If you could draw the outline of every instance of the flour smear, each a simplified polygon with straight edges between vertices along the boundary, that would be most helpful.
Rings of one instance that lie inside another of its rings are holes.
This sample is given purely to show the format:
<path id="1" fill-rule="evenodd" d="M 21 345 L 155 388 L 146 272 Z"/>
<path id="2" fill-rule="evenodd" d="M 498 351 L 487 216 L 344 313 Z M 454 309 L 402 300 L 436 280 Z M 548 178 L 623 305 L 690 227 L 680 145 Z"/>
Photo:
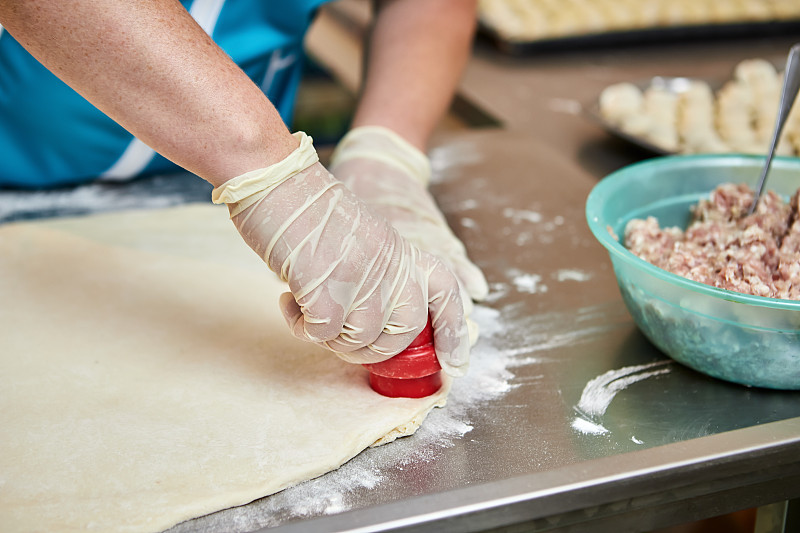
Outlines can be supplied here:
<path id="1" fill-rule="evenodd" d="M 635 383 L 657 376 L 669 373 L 672 367 L 670 359 L 639 365 L 634 365 L 608 371 L 589 381 L 584 388 L 580 399 L 575 408 L 576 415 L 572 422 L 572 428 L 581 433 L 589 435 L 597 435 L 609 433 L 607 429 L 601 425 L 602 417 L 617 394 Z M 638 444 L 642 442 L 633 440 Z"/>
<path id="2" fill-rule="evenodd" d="M 480 328 L 480 337 L 471 354 L 470 369 L 466 376 L 455 380 L 445 408 L 433 410 L 415 434 L 384 446 L 368 449 L 335 471 L 244 506 L 223 511 L 176 526 L 170 533 L 202 531 L 245 531 L 279 525 L 295 519 L 332 515 L 366 505 L 379 504 L 384 500 L 370 501 L 371 494 L 387 482 L 394 481 L 406 470 L 418 470 L 419 465 L 438 462 L 459 440 L 468 438 L 474 424 L 487 422 L 480 417 L 487 403 L 495 403 L 512 390 L 525 384 L 515 378 L 528 367 L 549 362 L 547 351 L 567 346 L 590 345 L 598 336 L 607 334 L 609 325 L 598 326 L 598 321 L 609 312 L 604 306 L 589 306 L 569 312 L 570 328 L 558 328 L 567 322 L 563 313 L 553 312 L 536 315 L 516 314 L 511 306 L 501 306 L 502 311 L 477 304 L 471 316 Z M 578 427 L 585 433 L 602 434 L 606 429 L 586 419 Z M 409 483 L 418 482 L 412 474 Z M 515 290 L 512 283 L 505 291 Z M 601 401 L 590 404 L 600 406 Z M 655 366 L 649 371 L 659 371 Z"/>

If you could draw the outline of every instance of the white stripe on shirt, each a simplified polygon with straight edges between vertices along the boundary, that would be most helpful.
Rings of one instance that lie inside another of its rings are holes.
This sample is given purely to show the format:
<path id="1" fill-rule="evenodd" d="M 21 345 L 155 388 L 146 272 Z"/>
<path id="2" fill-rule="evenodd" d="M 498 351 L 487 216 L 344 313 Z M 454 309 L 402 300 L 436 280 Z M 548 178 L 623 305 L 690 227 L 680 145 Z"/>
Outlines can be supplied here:
<path id="1" fill-rule="evenodd" d="M 296 53 L 291 53 L 285 57 L 281 57 L 281 50 L 279 49 L 272 52 L 265 74 L 260 87 L 265 94 L 269 94 L 270 89 L 276 75 L 279 71 L 287 68 L 293 64 L 297 59 Z"/>
<path id="2" fill-rule="evenodd" d="M 155 156 L 155 151 L 137 138 L 134 137 L 125 150 L 122 155 L 111 167 L 101 174 L 100 178 L 104 180 L 115 181 L 125 181 L 130 179 L 141 173 Z"/>
<path id="3" fill-rule="evenodd" d="M 190 14 L 210 37 L 213 33 L 214 29 L 225 1 L 226 0 L 195 0 L 189 10 Z"/>
<path id="4" fill-rule="evenodd" d="M 101 174 L 100 178 L 104 180 L 119 181 L 129 180 L 142 172 L 148 166 L 155 156 L 155 151 L 135 137 L 129 144 L 121 156 L 111 167 Z M 209 36 L 212 35 L 224 4 L 226 0 L 194 0 L 188 12 Z"/>

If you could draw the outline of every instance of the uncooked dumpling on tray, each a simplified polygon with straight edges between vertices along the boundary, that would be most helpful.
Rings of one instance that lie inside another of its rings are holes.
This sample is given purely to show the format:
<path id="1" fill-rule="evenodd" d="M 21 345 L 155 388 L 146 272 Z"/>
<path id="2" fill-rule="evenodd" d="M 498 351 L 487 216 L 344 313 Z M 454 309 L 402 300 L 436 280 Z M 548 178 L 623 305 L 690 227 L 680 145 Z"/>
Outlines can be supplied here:
<path id="1" fill-rule="evenodd" d="M 504 39 L 513 42 L 530 42 L 539 40 L 671 27 L 734 24 L 800 19 L 800 2 L 780 0 L 727 1 L 723 0 L 487 0 L 479 0 L 479 15 L 482 23 Z"/>
<path id="2" fill-rule="evenodd" d="M 686 79 L 680 84 L 653 83 L 644 87 L 625 82 L 606 87 L 599 97 L 599 111 L 605 122 L 625 133 L 671 153 L 736 153 L 765 154 L 769 148 L 779 101 L 783 74 L 765 59 L 747 59 L 736 65 L 733 78 L 715 92 L 706 81 Z M 777 148 L 777 155 L 794 156 L 800 154 L 800 105 L 792 109 Z"/>

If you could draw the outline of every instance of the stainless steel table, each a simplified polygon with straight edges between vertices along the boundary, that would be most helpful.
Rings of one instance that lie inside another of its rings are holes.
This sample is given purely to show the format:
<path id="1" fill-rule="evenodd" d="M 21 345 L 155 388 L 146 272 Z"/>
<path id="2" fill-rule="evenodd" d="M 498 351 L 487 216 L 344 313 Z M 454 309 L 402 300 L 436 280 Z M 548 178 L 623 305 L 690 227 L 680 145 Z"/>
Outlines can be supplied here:
<path id="1" fill-rule="evenodd" d="M 612 140 L 582 116 L 579 107 L 611 82 L 659 74 L 726 75 L 740 58 L 782 53 L 788 38 L 750 42 L 652 47 L 639 50 L 600 50 L 511 59 L 480 45 L 463 81 L 461 95 L 497 118 L 506 128 L 441 137 L 431 155 L 438 175 L 433 190 L 456 233 L 464 239 L 474 260 L 485 270 L 493 291 L 474 316 L 485 331 L 475 350 L 474 374 L 456 385 L 450 407 L 433 413 L 419 434 L 361 454 L 338 471 L 238 509 L 228 510 L 175 526 L 174 531 L 244 531 L 260 529 L 287 532 L 358 531 L 642 531 L 800 497 L 800 393 L 747 388 L 715 380 L 669 361 L 639 333 L 621 301 L 607 255 L 590 235 L 583 216 L 584 201 L 591 187 L 607 172 L 647 155 Z M 153 206 L 152 195 L 163 191 L 163 204 L 208 198 L 208 188 L 194 177 L 179 176 L 141 180 L 130 185 L 91 186 L 28 196 L 0 191 L 0 220 L 64 214 L 64 206 L 97 194 L 113 198 L 112 207 Z M 108 202 L 86 202 L 82 211 L 95 211 Z"/>
<path id="2" fill-rule="evenodd" d="M 395 443 L 396 450 L 373 450 L 353 462 L 379 466 L 382 483 L 349 492 L 341 512 L 286 514 L 275 531 L 477 531 L 500 528 L 506 531 L 644 531 L 800 496 L 800 393 L 751 389 L 714 380 L 665 359 L 638 331 L 623 306 L 605 251 L 593 241 L 583 219 L 584 200 L 594 183 L 609 172 L 650 155 L 609 137 L 585 116 L 583 110 L 607 84 L 662 75 L 726 80 L 739 60 L 752 57 L 782 58 L 798 36 L 785 35 L 754 39 L 699 41 L 506 57 L 479 40 L 460 87 L 460 98 L 498 121 L 504 129 L 443 136 L 432 155 L 440 176 L 433 190 L 451 224 L 492 283 L 491 307 L 506 327 L 475 348 L 482 357 L 513 357 L 509 392 L 470 409 L 462 415 L 474 429 L 453 440 L 431 460 L 409 465 L 394 460 L 416 446 L 413 440 Z M 606 394 L 604 401 L 583 402 L 593 413 L 581 413 L 581 396 Z"/>
<path id="3" fill-rule="evenodd" d="M 643 531 L 800 496 L 800 392 L 759 390 L 721 382 L 670 362 L 638 332 L 622 303 L 605 251 L 593 241 L 583 219 L 583 202 L 595 181 L 572 159 L 554 152 L 544 143 L 523 134 L 489 131 L 458 136 L 433 152 L 435 162 L 444 169 L 434 190 L 453 227 L 469 244 L 471 254 L 487 274 L 493 289 L 488 306 L 497 311 L 506 328 L 477 349 L 481 356 L 513 357 L 511 391 L 465 415 L 474 429 L 430 462 L 418 466 L 411 477 L 405 471 L 389 472 L 381 485 L 356 495 L 352 511 L 289 524 L 276 531 L 478 531 L 524 523 L 525 527 L 507 531 Z M 597 394 L 594 403 L 580 401 L 587 390 Z"/>
<path id="4" fill-rule="evenodd" d="M 433 429 L 381 448 L 367 450 L 340 470 L 252 504 L 181 524 L 174 531 L 245 531 L 269 526 L 278 531 L 479 531 L 525 523 L 523 530 L 641 531 L 800 496 L 800 393 L 752 389 L 715 380 L 669 361 L 639 333 L 623 306 L 605 251 L 592 239 L 583 217 L 584 198 L 597 179 L 574 162 L 529 135 L 495 130 L 452 136 L 431 152 L 437 172 L 435 193 L 453 228 L 469 245 L 471 255 L 485 271 L 492 288 L 489 301 L 476 309 L 476 319 L 485 331 L 475 350 L 474 375 L 457 384 L 450 407 L 432 414 L 428 422 Z M 86 212 L 101 207 L 153 207 L 153 196 L 164 199 L 155 205 L 207 198 L 208 186 L 189 175 L 143 179 L 128 185 L 91 185 L 71 190 L 23 194 L 0 191 L 0 202 L 8 219 L 61 213 L 68 200 L 100 196 L 112 201 L 84 203 Z"/>

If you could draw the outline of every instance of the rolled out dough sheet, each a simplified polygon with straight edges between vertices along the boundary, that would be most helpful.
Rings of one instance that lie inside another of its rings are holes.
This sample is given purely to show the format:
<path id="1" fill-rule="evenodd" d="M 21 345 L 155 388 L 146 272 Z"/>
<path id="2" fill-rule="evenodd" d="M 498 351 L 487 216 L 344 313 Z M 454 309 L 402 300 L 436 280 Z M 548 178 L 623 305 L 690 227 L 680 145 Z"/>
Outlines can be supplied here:
<path id="1" fill-rule="evenodd" d="M 444 403 L 447 390 L 421 400 L 383 398 L 368 387 L 365 370 L 290 336 L 277 309 L 277 296 L 286 289 L 240 241 L 223 207 L 195 206 L 0 226 L 0 517 L 1 531 L 159 531 L 187 519 L 248 502 L 333 470 L 373 443 L 413 432 L 431 408 Z"/>

